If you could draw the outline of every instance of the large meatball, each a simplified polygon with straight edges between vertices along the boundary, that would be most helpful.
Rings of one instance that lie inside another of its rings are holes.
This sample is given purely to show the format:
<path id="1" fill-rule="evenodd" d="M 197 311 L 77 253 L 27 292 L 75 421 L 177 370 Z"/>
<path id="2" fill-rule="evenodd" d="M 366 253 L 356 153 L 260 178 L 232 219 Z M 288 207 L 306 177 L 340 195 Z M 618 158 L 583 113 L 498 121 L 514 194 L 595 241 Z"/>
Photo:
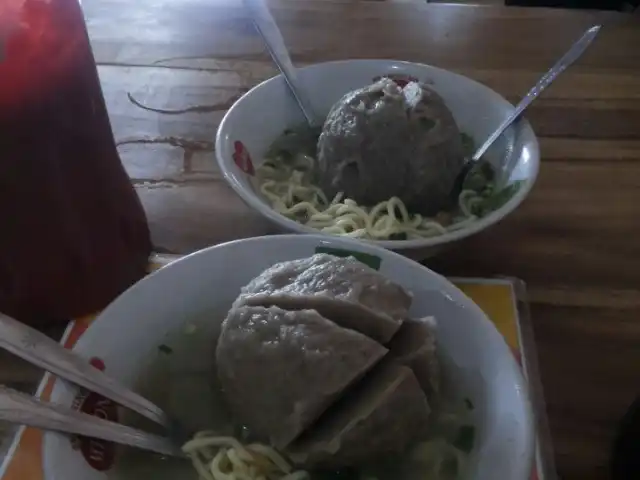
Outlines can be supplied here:
<path id="1" fill-rule="evenodd" d="M 218 377 L 230 407 L 258 440 L 267 441 L 279 449 L 286 446 L 312 424 L 333 403 L 387 353 L 387 349 L 362 334 L 341 327 L 312 310 L 285 311 L 277 307 L 258 307 L 240 306 L 231 310 L 224 322 L 216 351 Z"/>
<path id="2" fill-rule="evenodd" d="M 318 144 L 317 178 L 320 185 L 329 196 L 341 192 L 361 204 L 371 206 L 395 196 L 399 197 L 411 211 L 431 215 L 452 206 L 451 190 L 464 162 L 464 157 L 460 132 L 453 117 L 442 98 L 427 85 L 411 82 L 402 88 L 388 78 L 374 84 L 347 94 L 332 108 L 325 122 Z"/>
<path id="3" fill-rule="evenodd" d="M 431 412 L 429 395 L 438 383 L 435 354 L 434 321 L 408 319 L 411 296 L 403 288 L 352 257 L 344 258 L 326 254 L 317 254 L 311 257 L 278 263 L 267 269 L 243 288 L 223 323 L 216 350 L 216 368 L 222 391 L 237 421 L 248 428 L 253 440 L 266 442 L 288 454 L 295 463 L 304 467 L 339 468 L 358 465 L 378 456 L 400 453 L 427 433 Z"/>

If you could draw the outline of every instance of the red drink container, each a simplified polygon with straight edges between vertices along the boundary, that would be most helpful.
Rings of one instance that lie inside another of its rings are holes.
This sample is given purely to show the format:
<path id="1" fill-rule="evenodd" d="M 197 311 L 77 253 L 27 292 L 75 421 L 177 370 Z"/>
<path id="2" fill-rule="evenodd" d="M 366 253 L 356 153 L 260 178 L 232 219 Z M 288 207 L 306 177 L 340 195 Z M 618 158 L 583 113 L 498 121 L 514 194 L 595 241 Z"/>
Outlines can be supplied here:
<path id="1" fill-rule="evenodd" d="M 77 0 L 0 0 L 0 311 L 31 324 L 61 321 L 95 312 L 144 275 L 151 244 L 144 211 L 119 158 L 109 121 L 81 8 Z"/>

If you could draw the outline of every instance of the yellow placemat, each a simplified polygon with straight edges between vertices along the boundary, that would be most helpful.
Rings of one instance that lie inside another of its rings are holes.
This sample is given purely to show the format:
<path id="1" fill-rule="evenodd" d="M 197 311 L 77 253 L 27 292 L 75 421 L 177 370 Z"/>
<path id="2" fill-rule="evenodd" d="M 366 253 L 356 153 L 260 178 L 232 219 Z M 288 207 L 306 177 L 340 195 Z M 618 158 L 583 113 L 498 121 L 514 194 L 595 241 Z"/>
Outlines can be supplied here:
<path id="1" fill-rule="evenodd" d="M 465 279 L 451 279 L 455 284 L 482 308 L 503 335 L 520 362 L 522 355 L 522 340 L 516 291 L 514 282 L 509 280 Z M 18 432 L 0 468 L 0 480 L 44 480 L 42 464 L 42 432 L 36 429 L 23 427 Z M 69 349 L 73 346 L 95 318 L 91 316 L 70 322 L 61 342 Z M 53 380 L 46 373 L 36 393 L 41 399 L 48 400 L 53 386 Z M 152 271 L 169 262 L 172 258 L 162 257 L 152 264 Z M 532 480 L 547 480 L 537 473 L 542 470 L 538 466 L 532 476 Z"/>

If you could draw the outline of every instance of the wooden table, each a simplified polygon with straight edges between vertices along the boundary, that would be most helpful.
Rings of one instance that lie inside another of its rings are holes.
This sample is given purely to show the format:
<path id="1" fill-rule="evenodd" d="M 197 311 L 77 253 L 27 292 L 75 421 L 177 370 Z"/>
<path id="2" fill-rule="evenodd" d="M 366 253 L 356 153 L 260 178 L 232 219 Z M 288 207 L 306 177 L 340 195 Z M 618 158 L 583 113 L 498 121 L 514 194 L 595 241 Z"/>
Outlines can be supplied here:
<path id="1" fill-rule="evenodd" d="M 458 248 L 428 263 L 441 272 L 468 275 L 508 274 L 527 281 L 558 469 L 562 479 L 605 479 L 610 444 L 618 420 L 640 389 L 640 21 L 624 15 L 537 9 L 435 5 L 407 2 L 306 1 L 291 0 L 270 2 L 297 65 L 329 60 L 359 57 L 393 58 L 427 63 L 469 75 L 515 102 L 597 17 L 608 25 L 593 46 L 531 109 L 528 116 L 541 140 L 543 164 L 539 180 L 529 200 L 503 224 L 462 244 Z M 260 41 L 236 0 L 84 0 L 89 29 L 120 153 L 147 211 L 156 246 L 169 251 L 186 252 L 224 240 L 267 233 L 269 227 L 228 189 L 214 165 L 213 140 L 217 125 L 227 109 L 242 92 L 276 72 Z M 135 106 L 131 98 L 149 107 L 166 110 L 162 114 Z"/>

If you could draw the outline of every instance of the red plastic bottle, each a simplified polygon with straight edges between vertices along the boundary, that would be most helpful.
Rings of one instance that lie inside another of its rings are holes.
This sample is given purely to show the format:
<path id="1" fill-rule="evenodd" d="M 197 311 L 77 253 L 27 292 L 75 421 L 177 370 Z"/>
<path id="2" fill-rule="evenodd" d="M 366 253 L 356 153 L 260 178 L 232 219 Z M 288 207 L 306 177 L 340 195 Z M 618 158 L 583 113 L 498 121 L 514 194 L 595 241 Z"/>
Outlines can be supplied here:
<path id="1" fill-rule="evenodd" d="M 77 0 L 0 0 L 0 311 L 31 324 L 59 321 L 95 312 L 144 275 L 151 246 L 148 227 L 143 209 L 119 158 L 106 110 L 81 8 Z"/>

